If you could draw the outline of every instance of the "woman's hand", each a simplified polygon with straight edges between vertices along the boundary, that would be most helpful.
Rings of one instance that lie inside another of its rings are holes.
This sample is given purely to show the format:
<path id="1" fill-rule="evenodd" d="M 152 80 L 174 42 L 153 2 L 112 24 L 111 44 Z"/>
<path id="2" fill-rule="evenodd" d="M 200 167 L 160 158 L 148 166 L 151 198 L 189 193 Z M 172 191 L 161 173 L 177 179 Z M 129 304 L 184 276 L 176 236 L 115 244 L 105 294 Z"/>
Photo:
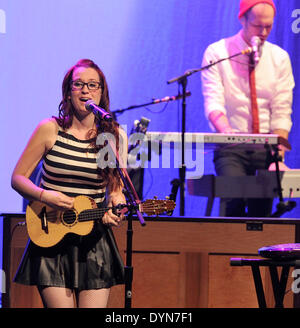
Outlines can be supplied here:
<path id="1" fill-rule="evenodd" d="M 40 197 L 40 201 L 44 203 L 57 210 L 63 210 L 72 209 L 74 205 L 74 198 L 68 196 L 60 192 L 51 190 L 45 190 L 44 188 L 41 192 Z"/>
<path id="2" fill-rule="evenodd" d="M 118 226 L 122 220 L 123 219 L 119 216 L 114 214 L 111 209 L 105 213 L 102 219 L 102 222 L 107 225 Z"/>
<path id="3" fill-rule="evenodd" d="M 127 212 L 127 208 L 122 208 L 124 209 L 118 210 L 114 213 L 111 209 L 105 213 L 101 221 L 105 224 L 114 226 L 118 226 L 125 217 L 125 213 Z M 122 194 L 124 193 L 120 193 L 120 194 L 112 196 L 112 194 L 109 198 L 108 205 L 108 207 L 118 206 L 116 205 L 122 204 L 126 204 L 126 200 L 124 195 Z"/>

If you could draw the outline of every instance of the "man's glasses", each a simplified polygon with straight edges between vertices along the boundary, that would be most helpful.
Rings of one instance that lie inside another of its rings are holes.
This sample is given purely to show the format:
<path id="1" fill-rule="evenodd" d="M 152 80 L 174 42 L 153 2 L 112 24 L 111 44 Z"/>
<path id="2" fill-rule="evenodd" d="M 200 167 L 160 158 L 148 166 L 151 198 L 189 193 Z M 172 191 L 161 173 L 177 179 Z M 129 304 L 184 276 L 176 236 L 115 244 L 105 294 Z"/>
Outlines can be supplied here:
<path id="1" fill-rule="evenodd" d="M 90 91 L 95 91 L 97 90 L 101 87 L 101 83 L 100 82 L 96 82 L 92 81 L 85 83 L 81 81 L 73 81 L 72 80 L 71 85 L 72 90 L 82 90 L 86 84 L 87 86 Z"/>

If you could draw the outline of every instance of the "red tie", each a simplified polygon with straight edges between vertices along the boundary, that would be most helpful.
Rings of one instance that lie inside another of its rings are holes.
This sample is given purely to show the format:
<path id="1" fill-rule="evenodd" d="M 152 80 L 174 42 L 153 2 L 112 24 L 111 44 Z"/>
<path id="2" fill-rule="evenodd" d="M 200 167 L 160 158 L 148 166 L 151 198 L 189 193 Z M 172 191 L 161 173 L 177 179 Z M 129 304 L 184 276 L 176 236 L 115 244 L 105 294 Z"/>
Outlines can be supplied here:
<path id="1" fill-rule="evenodd" d="M 251 105 L 252 117 L 252 133 L 259 133 L 259 120 L 258 113 L 257 96 L 256 92 L 255 75 L 255 66 L 254 61 L 252 53 L 250 56 L 249 70 L 249 74 L 250 94 Z"/>

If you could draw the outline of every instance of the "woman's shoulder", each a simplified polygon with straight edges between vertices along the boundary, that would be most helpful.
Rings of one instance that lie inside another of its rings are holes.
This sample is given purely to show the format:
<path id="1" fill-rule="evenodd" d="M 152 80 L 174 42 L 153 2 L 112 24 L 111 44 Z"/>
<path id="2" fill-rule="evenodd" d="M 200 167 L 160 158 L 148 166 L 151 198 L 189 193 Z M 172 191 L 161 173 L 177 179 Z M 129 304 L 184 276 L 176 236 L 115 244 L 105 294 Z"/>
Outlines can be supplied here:
<path id="1" fill-rule="evenodd" d="M 47 151 L 52 148 L 57 138 L 59 127 L 58 123 L 57 123 L 55 118 L 49 118 L 42 120 L 38 125 L 34 134 L 36 139 L 40 142 L 44 144 L 45 146 L 46 151 Z"/>
<path id="2" fill-rule="evenodd" d="M 37 129 L 42 132 L 45 133 L 49 133 L 50 135 L 54 134 L 56 135 L 59 129 L 59 126 L 55 118 L 51 117 L 53 118 L 48 118 L 44 119 L 38 124 Z"/>

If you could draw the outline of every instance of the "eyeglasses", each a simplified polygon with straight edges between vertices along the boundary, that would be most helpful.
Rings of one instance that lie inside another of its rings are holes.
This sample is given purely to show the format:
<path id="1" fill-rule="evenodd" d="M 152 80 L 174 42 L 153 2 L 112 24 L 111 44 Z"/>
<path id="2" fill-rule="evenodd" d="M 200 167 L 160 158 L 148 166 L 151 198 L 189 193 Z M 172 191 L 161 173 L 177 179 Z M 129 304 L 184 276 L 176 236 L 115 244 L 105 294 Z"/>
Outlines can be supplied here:
<path id="1" fill-rule="evenodd" d="M 86 84 L 88 88 L 91 91 L 95 91 L 102 87 L 100 82 L 92 81 L 85 83 L 81 81 L 71 81 L 71 86 L 72 90 L 82 90 Z"/>

